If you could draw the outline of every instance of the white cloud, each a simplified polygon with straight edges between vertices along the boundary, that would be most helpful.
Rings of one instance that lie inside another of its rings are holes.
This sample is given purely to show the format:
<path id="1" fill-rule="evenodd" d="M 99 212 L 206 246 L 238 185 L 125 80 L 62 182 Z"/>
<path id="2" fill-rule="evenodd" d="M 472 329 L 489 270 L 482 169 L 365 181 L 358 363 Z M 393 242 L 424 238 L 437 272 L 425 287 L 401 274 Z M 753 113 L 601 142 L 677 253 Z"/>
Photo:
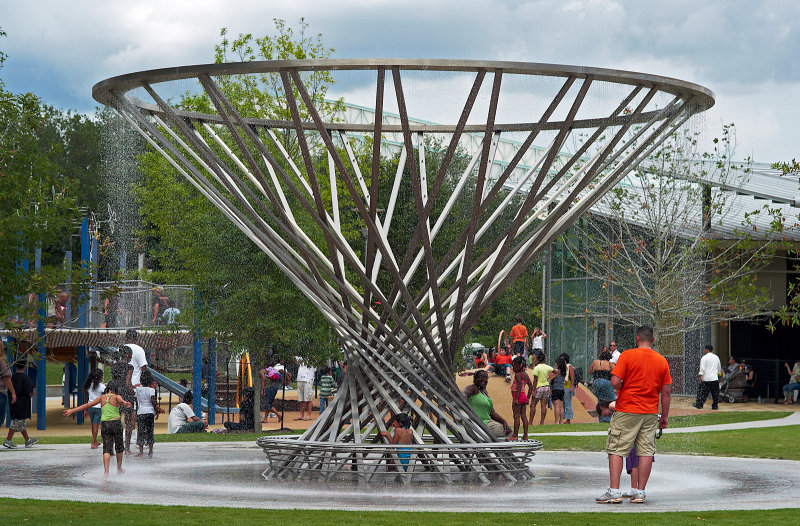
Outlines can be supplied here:
<path id="1" fill-rule="evenodd" d="M 800 81 L 800 4 L 792 0 L 753 2 L 749 0 L 666 0 L 645 3 L 638 0 L 532 0 L 526 1 L 458 0 L 394 0 L 196 1 L 129 0 L 112 2 L 40 0 L 33 2 L 6 2 L 0 5 L 0 23 L 10 36 L 0 41 L 0 48 L 11 57 L 1 73 L 8 86 L 16 91 L 33 91 L 54 104 L 89 111 L 94 105 L 89 96 L 92 84 L 110 76 L 146 69 L 210 62 L 223 25 L 234 35 L 247 31 L 259 36 L 273 31 L 272 18 L 284 18 L 292 27 L 304 15 L 313 33 L 321 33 L 339 57 L 425 57 L 512 60 L 562 63 L 633 70 L 680 78 L 707 86 L 717 94 L 717 105 L 708 116 L 708 122 L 735 121 L 739 130 L 740 149 L 764 160 L 796 157 L 797 88 Z"/>

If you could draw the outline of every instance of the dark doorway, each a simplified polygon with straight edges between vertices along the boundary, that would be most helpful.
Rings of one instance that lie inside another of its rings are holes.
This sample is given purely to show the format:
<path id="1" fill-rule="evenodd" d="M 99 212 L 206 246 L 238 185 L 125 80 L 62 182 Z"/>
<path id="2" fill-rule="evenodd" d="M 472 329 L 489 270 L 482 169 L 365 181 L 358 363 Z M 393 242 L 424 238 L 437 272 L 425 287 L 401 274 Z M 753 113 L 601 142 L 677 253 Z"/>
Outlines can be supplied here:
<path id="1" fill-rule="evenodd" d="M 767 330 L 767 319 L 758 319 L 753 321 L 743 322 L 731 322 L 730 333 L 731 356 L 739 360 L 744 360 L 753 367 L 756 374 L 755 391 L 758 396 L 775 400 L 782 397 L 782 386 L 788 382 L 789 377 L 783 364 L 787 361 L 791 366 L 800 354 L 797 343 L 800 339 L 800 327 L 793 327 L 778 325 L 773 332 Z"/>

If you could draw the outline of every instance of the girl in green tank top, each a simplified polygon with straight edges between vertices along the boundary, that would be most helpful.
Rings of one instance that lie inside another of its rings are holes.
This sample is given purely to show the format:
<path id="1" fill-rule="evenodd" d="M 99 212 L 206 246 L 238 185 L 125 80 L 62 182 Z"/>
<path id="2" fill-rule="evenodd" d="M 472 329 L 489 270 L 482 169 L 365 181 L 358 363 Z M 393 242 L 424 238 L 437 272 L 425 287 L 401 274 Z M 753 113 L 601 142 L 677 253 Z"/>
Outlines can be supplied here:
<path id="1" fill-rule="evenodd" d="M 101 421 L 120 420 L 119 406 L 124 405 L 130 408 L 132 404 L 126 401 L 115 392 L 110 392 L 108 387 L 106 393 L 91 401 L 74 408 L 63 411 L 63 416 L 69 416 L 75 413 L 85 410 L 98 404 L 101 404 Z"/>
<path id="2" fill-rule="evenodd" d="M 105 397 L 105 401 L 101 401 L 101 422 L 106 421 L 116 420 L 120 420 L 120 413 L 119 406 L 111 403 L 109 395 L 102 395 L 101 398 Z"/>
<path id="3" fill-rule="evenodd" d="M 123 453 L 122 446 L 122 429 L 120 421 L 120 406 L 131 407 L 131 403 L 126 401 L 116 393 L 116 388 L 109 385 L 106 389 L 106 393 L 89 402 L 63 412 L 66 417 L 99 404 L 101 405 L 101 427 L 103 435 L 103 454 L 104 476 L 108 476 L 111 456 L 116 448 L 117 472 L 124 473 L 122 466 Z"/>

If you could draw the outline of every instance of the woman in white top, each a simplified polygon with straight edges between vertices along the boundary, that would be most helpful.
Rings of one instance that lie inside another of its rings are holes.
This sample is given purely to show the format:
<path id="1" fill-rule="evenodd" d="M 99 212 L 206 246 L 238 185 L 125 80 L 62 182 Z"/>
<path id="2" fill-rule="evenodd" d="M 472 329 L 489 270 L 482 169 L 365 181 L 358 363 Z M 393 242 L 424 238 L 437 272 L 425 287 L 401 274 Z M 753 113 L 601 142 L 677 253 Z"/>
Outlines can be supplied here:
<path id="1" fill-rule="evenodd" d="M 102 381 L 104 377 L 103 371 L 97 368 L 92 370 L 86 379 L 84 384 L 83 389 L 87 396 L 84 398 L 88 401 L 92 401 L 101 396 L 104 392 L 106 386 Z M 91 448 L 94 449 L 98 448 L 100 444 L 97 440 L 97 437 L 101 421 L 101 408 L 98 406 L 87 408 L 84 418 L 89 418 L 91 422 L 92 434 L 92 439 Z"/>

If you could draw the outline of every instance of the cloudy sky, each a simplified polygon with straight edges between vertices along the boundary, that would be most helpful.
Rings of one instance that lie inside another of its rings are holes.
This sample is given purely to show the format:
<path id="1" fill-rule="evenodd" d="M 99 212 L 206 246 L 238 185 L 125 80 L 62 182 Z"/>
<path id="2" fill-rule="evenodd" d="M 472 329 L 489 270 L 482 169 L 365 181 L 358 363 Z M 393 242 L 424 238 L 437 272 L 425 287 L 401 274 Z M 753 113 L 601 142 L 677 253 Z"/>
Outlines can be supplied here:
<path id="1" fill-rule="evenodd" d="M 227 26 L 230 35 L 246 32 L 259 36 L 273 32 L 273 18 L 283 18 L 293 27 L 304 16 L 313 33 L 321 33 L 337 57 L 453 58 L 547 62 L 624 69 L 675 77 L 707 86 L 716 94 L 716 105 L 705 117 L 706 134 L 717 134 L 723 122 L 737 124 L 737 157 L 769 162 L 800 156 L 800 102 L 800 3 L 795 0 L 680 0 L 658 1 L 622 0 L 540 0 L 536 1 L 484 0 L 260 0 L 86 1 L 37 0 L 0 3 L 0 26 L 9 35 L 0 41 L 0 49 L 10 56 L 0 73 L 10 91 L 32 91 L 54 106 L 89 112 L 97 106 L 91 97 L 91 85 L 107 77 L 140 70 L 213 61 L 213 47 L 219 40 L 219 28 Z"/>

